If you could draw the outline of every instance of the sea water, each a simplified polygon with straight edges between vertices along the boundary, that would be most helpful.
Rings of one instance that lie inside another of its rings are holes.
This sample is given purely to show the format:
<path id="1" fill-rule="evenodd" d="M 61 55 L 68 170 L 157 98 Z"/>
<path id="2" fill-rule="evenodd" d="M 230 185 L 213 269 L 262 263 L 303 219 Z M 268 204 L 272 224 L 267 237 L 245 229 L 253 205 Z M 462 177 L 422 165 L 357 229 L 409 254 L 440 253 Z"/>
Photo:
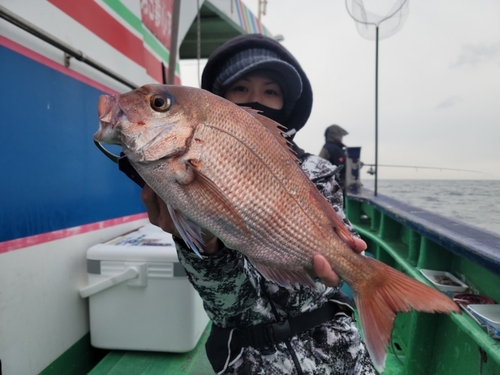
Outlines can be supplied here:
<path id="1" fill-rule="evenodd" d="M 468 224 L 500 235 L 500 180 L 379 180 L 377 186 L 378 193 L 398 200 Z M 374 190 L 374 181 L 363 181 L 364 188 Z"/>

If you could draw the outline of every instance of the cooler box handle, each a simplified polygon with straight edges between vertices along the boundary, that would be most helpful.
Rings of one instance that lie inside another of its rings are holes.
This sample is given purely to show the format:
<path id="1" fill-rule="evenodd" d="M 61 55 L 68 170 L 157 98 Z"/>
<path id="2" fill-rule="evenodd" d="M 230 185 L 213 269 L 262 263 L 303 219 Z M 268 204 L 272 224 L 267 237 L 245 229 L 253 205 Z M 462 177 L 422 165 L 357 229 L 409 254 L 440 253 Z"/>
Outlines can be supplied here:
<path id="1" fill-rule="evenodd" d="M 79 292 L 82 298 L 86 298 L 97 293 L 116 285 L 128 280 L 134 279 L 136 278 L 143 279 L 145 275 L 143 264 L 139 266 L 133 266 L 129 267 L 124 271 L 118 274 L 96 283 L 83 288 L 79 290 Z"/>

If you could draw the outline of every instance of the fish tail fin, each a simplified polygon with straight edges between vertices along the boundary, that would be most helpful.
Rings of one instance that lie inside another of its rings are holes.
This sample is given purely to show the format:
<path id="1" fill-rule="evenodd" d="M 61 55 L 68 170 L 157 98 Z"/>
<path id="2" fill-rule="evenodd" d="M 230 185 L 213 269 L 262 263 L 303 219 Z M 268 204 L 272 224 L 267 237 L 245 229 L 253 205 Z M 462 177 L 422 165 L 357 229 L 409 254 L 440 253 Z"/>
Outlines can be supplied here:
<path id="1" fill-rule="evenodd" d="M 366 345 L 371 358 L 377 370 L 382 373 L 385 365 L 386 352 L 392 332 L 394 320 L 398 312 L 409 312 L 412 308 L 418 311 L 431 313 L 438 312 L 443 313 L 460 312 L 458 305 L 441 292 L 414 279 L 372 258 L 365 258 L 371 268 L 375 270 L 373 279 L 365 283 L 365 287 L 353 291 L 361 325 L 364 335 Z"/>

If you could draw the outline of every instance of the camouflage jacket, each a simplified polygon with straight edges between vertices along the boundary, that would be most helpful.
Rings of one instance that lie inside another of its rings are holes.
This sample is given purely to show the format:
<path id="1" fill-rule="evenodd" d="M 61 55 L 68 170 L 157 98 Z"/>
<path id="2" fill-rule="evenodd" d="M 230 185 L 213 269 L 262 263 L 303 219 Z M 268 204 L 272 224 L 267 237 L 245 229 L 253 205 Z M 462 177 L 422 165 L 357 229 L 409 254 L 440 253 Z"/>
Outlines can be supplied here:
<path id="1" fill-rule="evenodd" d="M 190 281 L 203 299 L 206 312 L 214 324 L 220 327 L 229 328 L 247 327 L 263 323 L 272 323 L 284 320 L 318 308 L 328 301 L 336 301 L 340 289 L 327 287 L 318 281 L 315 289 L 305 286 L 285 288 L 266 280 L 262 276 L 244 255 L 236 251 L 225 248 L 215 255 L 200 258 L 187 248 L 183 241 L 176 241 L 179 259 L 186 270 Z M 273 354 L 265 354 L 252 347 L 246 347 L 235 353 L 227 353 L 227 344 L 223 343 L 218 365 L 214 365 L 214 359 L 209 357 L 217 374 L 313 374 L 318 375 L 339 374 L 376 374 L 359 333 L 350 315 L 339 313 L 334 319 L 277 344 Z M 312 155 L 306 155 L 300 160 L 302 168 L 343 219 L 349 230 L 357 236 L 342 209 L 343 198 L 341 190 L 335 180 L 336 167 L 323 159 Z"/>

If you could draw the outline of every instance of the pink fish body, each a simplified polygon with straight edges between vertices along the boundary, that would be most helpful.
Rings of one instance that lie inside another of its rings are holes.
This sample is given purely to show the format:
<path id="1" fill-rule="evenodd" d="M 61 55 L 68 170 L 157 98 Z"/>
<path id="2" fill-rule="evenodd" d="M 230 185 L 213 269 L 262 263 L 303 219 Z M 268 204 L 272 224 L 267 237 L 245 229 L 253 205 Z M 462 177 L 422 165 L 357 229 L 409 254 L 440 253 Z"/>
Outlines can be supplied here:
<path id="1" fill-rule="evenodd" d="M 180 233 L 188 245 L 195 250 L 201 248 L 200 228 L 206 228 L 222 240 L 227 247 L 245 253 L 265 277 L 285 286 L 298 283 L 315 286 L 308 273 L 313 269 L 312 257 L 319 253 L 326 257 L 335 271 L 348 283 L 353 291 L 368 350 L 377 369 L 383 369 L 388 345 L 396 313 L 414 310 L 429 312 L 459 312 L 458 306 L 442 293 L 407 276 L 376 260 L 355 253 L 351 249 L 353 239 L 334 210 L 301 169 L 276 123 L 251 111 L 247 111 L 222 98 L 203 90 L 181 86 L 147 85 L 128 93 L 117 96 L 101 96 L 99 103 L 100 128 L 94 137 L 99 142 L 120 144 L 133 166 L 141 176 L 166 203 Z"/>

